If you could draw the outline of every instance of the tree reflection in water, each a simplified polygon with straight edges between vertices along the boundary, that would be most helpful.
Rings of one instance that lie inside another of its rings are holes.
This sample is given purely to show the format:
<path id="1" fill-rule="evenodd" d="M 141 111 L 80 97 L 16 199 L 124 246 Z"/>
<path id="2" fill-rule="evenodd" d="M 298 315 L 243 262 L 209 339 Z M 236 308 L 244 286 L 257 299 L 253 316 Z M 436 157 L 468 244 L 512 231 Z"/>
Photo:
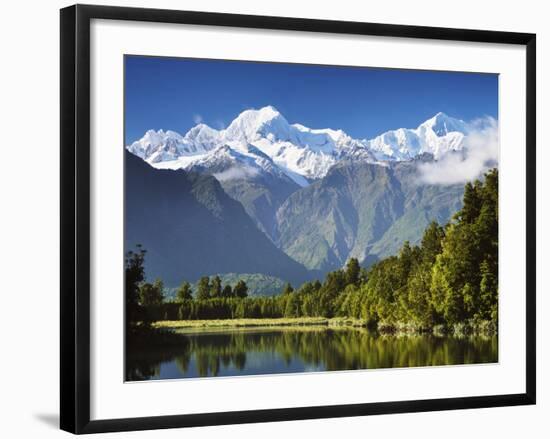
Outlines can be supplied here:
<path id="1" fill-rule="evenodd" d="M 496 336 L 448 337 L 439 337 L 431 335 L 383 336 L 373 334 L 364 329 L 334 329 L 309 327 L 303 328 L 225 330 L 221 332 L 205 332 L 183 333 L 181 346 L 157 346 L 134 350 L 127 355 L 127 380 L 132 381 L 164 378 L 160 374 L 161 364 L 174 363 L 179 378 L 288 372 L 291 364 L 295 373 L 297 363 L 302 371 L 314 369 L 328 371 L 385 368 L 485 363 L 498 361 L 498 344 Z M 270 364 L 264 360 L 263 367 L 247 368 L 247 358 L 263 355 L 268 359 L 278 359 Z"/>

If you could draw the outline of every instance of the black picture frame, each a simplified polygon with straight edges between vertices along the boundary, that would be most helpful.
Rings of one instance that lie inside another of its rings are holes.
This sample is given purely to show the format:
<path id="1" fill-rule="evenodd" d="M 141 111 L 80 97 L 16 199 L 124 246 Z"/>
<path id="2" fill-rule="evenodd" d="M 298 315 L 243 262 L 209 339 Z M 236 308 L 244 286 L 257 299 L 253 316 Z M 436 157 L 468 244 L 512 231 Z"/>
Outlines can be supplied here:
<path id="1" fill-rule="evenodd" d="M 80 5 L 63 8 L 60 13 L 60 60 L 61 204 L 61 263 L 60 392 L 60 428 L 77 434 L 152 429 L 312 419 L 317 418 L 359 416 L 379 414 L 431 411 L 536 404 L 536 317 L 535 313 L 536 263 L 536 186 L 536 101 L 536 34 L 351 22 L 167 10 Z M 526 145 L 527 149 L 526 254 L 526 392 L 514 394 L 437 399 L 291 408 L 215 413 L 188 414 L 120 419 L 90 420 L 90 141 L 90 23 L 91 19 L 121 20 L 315 32 L 455 41 L 511 44 L 526 46 Z"/>

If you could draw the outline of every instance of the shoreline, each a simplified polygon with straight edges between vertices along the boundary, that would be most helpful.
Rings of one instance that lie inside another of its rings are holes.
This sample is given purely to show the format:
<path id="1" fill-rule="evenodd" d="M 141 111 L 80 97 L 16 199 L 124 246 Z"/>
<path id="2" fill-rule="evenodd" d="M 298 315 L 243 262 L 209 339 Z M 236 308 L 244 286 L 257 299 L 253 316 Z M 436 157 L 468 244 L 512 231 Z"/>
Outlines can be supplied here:
<path id="1" fill-rule="evenodd" d="M 497 324 L 489 321 L 473 322 L 464 322 L 450 326 L 442 325 L 436 325 L 432 327 L 423 327 L 410 323 L 402 323 L 390 324 L 381 322 L 375 327 L 369 327 L 367 321 L 360 319 L 337 317 L 330 318 L 324 317 L 300 317 L 296 318 L 254 318 L 207 320 L 175 320 L 157 321 L 152 324 L 152 328 L 174 331 L 184 330 L 211 329 L 221 330 L 235 328 L 289 328 L 293 327 L 300 328 L 313 326 L 331 328 L 363 328 L 382 335 L 426 335 L 430 334 L 440 336 L 452 335 L 457 336 L 482 335 L 497 335 Z"/>
<path id="2" fill-rule="evenodd" d="M 273 327 L 296 326 L 349 326 L 362 327 L 366 326 L 364 321 L 356 319 L 315 317 L 301 317 L 297 318 L 254 318 L 206 320 L 187 320 L 157 321 L 152 324 L 153 327 L 159 329 L 184 329 L 207 328 L 230 328 L 253 327 Z"/>

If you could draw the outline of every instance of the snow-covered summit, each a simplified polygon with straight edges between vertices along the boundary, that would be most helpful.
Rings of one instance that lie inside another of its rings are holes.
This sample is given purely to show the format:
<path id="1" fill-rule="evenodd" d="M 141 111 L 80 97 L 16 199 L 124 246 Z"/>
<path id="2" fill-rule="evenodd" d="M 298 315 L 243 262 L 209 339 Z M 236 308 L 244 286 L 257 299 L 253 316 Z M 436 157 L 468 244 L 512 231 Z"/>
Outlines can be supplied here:
<path id="1" fill-rule="evenodd" d="M 161 129 L 157 131 L 152 130 L 148 130 L 142 138 L 127 146 L 128 150 L 151 164 L 174 161 L 184 156 L 188 156 L 204 154 L 213 149 L 219 143 L 218 132 L 204 125 L 197 125 L 188 132 L 184 137 L 173 131 L 165 131 Z"/>
<path id="2" fill-rule="evenodd" d="M 428 153 L 433 155 L 436 160 L 449 152 L 461 150 L 464 146 L 464 138 L 475 129 L 474 125 L 449 116 L 444 113 L 440 112 L 414 129 L 401 128 L 386 132 L 366 142 L 369 148 L 378 160 L 410 160 L 420 154 Z"/>
<path id="3" fill-rule="evenodd" d="M 234 174 L 255 178 L 265 172 L 286 176 L 302 186 L 312 180 L 324 177 L 333 165 L 344 159 L 365 161 L 373 163 L 408 160 L 425 153 L 431 154 L 437 159 L 450 151 L 461 150 L 465 145 L 464 139 L 471 132 L 479 128 L 481 122 L 467 123 L 440 112 L 413 129 L 401 128 L 386 132 L 372 139 L 355 139 L 338 129 L 312 129 L 298 123 L 291 124 L 274 106 L 266 106 L 259 109 L 249 109 L 242 112 L 223 130 L 217 130 L 202 123 L 192 128 L 183 136 L 173 131 L 150 130 L 139 140 L 127 146 L 128 150 L 158 168 L 181 169 L 200 169 L 216 175 L 233 166 L 254 171 Z"/>
<path id="4" fill-rule="evenodd" d="M 223 133 L 225 140 L 253 142 L 269 135 L 272 139 L 279 138 L 287 141 L 289 133 L 289 125 L 286 119 L 273 106 L 267 106 L 257 110 L 251 109 L 244 111 L 235 119 L 231 123 Z"/>
<path id="5" fill-rule="evenodd" d="M 468 125 L 462 120 L 450 117 L 442 112 L 438 112 L 437 114 L 423 123 L 418 127 L 419 130 L 423 129 L 433 131 L 436 136 L 441 137 L 446 135 L 451 132 L 460 132 L 464 134 L 468 131 Z"/>

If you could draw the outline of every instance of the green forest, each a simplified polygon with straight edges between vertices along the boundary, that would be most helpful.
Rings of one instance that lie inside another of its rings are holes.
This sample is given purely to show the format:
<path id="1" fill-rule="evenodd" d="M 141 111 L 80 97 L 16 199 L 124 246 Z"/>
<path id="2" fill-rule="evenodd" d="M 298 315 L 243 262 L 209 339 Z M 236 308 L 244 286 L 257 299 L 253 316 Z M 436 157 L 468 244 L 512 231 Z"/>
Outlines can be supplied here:
<path id="1" fill-rule="evenodd" d="M 431 331 L 437 328 L 451 328 L 463 325 L 495 332 L 498 318 L 498 169 L 493 169 L 485 174 L 484 178 L 465 185 L 462 207 L 445 226 L 433 222 L 426 228 L 418 245 L 404 242 L 398 254 L 378 261 L 368 268 L 361 267 L 357 259 L 351 258 L 344 268 L 328 273 L 323 281 L 307 282 L 299 286 L 286 285 L 279 294 L 269 297 L 249 297 L 246 282 L 242 280 L 233 285 L 224 284 L 219 276 L 201 278 L 193 289 L 190 282 L 184 282 L 177 290 L 175 299 L 168 301 L 165 297 L 163 282 L 159 278 L 151 283 L 146 281 L 144 266 L 146 250 L 141 247 L 127 253 L 125 260 L 127 325 L 142 325 L 161 320 L 237 319 L 250 318 L 343 317 L 360 320 L 369 328 L 388 331 L 408 330 L 417 331 Z"/>

